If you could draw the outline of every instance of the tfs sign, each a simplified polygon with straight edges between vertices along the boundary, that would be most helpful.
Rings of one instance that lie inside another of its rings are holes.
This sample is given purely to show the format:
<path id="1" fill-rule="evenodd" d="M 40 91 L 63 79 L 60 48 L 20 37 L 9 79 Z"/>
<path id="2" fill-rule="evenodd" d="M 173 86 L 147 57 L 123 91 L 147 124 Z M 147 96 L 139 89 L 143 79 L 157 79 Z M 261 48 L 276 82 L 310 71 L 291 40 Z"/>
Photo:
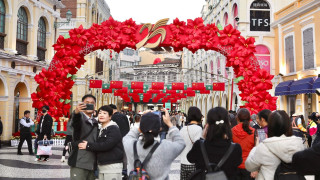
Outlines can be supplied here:
<path id="1" fill-rule="evenodd" d="M 270 11 L 263 11 L 251 10 L 250 13 L 250 31 L 265 31 L 270 32 Z"/>

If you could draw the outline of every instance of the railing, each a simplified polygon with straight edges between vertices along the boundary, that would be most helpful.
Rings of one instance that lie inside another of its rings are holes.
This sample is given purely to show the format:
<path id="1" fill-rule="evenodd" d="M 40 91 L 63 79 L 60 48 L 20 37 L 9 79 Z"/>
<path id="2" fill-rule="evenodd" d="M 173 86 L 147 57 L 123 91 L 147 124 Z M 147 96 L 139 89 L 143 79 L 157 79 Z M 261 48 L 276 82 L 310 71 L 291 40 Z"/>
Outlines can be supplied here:
<path id="1" fill-rule="evenodd" d="M 43 48 L 38 46 L 37 49 L 37 55 L 38 59 L 44 61 L 45 59 L 45 54 L 47 49 Z"/>
<path id="2" fill-rule="evenodd" d="M 16 44 L 16 49 L 18 52 L 19 53 L 22 55 L 27 55 L 27 52 L 28 42 L 23 40 L 17 39 Z"/>
<path id="3" fill-rule="evenodd" d="M 65 139 L 51 139 L 53 142 L 52 146 L 64 146 Z M 13 139 L 15 140 L 11 140 L 11 146 L 14 146 L 12 147 L 18 146 L 18 145 L 20 141 L 19 139 Z M 25 141 L 22 146 L 25 147 L 27 147 L 27 142 Z M 34 143 L 35 139 L 32 139 L 32 146 Z"/>

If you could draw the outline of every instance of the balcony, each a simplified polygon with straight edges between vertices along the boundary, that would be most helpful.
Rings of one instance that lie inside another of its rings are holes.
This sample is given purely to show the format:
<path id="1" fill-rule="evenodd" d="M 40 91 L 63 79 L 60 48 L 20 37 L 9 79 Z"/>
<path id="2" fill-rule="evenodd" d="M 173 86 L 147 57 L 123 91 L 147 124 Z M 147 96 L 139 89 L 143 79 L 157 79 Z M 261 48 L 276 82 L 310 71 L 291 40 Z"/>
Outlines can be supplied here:
<path id="1" fill-rule="evenodd" d="M 17 39 L 16 44 L 16 48 L 17 52 L 21 54 L 22 55 L 27 55 L 27 52 L 28 42 L 23 40 Z"/>
<path id="2" fill-rule="evenodd" d="M 38 60 L 45 61 L 45 54 L 47 49 L 43 48 L 38 46 L 37 49 L 37 54 Z"/>

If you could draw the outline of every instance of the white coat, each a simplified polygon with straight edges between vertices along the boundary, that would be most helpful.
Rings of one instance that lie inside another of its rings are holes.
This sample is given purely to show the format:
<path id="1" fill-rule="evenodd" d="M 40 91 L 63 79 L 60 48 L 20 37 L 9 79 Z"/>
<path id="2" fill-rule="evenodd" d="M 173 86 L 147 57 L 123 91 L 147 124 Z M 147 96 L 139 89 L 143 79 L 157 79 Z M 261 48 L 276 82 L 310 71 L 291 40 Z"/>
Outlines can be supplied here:
<path id="1" fill-rule="evenodd" d="M 245 163 L 245 167 L 249 172 L 260 171 L 255 180 L 269 180 L 274 179 L 274 175 L 276 170 L 278 166 L 282 161 L 286 163 L 291 163 L 293 154 L 304 149 L 303 140 L 299 137 L 294 136 L 288 137 L 284 135 L 278 137 L 273 137 L 266 139 L 261 143 L 252 149 Z"/>

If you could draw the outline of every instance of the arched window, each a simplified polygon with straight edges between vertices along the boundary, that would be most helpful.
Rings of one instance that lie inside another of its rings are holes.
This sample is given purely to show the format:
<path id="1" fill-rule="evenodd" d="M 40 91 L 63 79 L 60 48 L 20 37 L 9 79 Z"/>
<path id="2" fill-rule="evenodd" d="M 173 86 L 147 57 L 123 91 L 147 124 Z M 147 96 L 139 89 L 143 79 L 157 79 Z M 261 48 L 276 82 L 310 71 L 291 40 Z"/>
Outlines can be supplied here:
<path id="1" fill-rule="evenodd" d="M 213 64 L 213 59 L 210 63 L 210 67 L 211 71 L 210 70 L 211 74 L 211 82 L 213 82 L 214 75 Z"/>
<path id="2" fill-rule="evenodd" d="M 217 26 L 221 23 L 219 22 L 221 21 L 217 20 L 216 25 Z"/>
<path id="3" fill-rule="evenodd" d="M 270 32 L 270 6 L 267 1 L 263 0 L 256 0 L 254 1 L 253 1 L 250 7 L 250 31 L 261 31 Z"/>
<path id="4" fill-rule="evenodd" d="M 237 4 L 234 4 L 233 7 L 233 15 L 234 19 L 233 20 L 233 24 L 234 28 L 238 29 L 238 23 L 237 25 L 238 21 L 236 21 L 236 17 L 240 18 L 238 16 L 238 9 Z"/>
<path id="5" fill-rule="evenodd" d="M 200 81 L 203 81 L 202 71 L 202 67 L 201 66 L 199 70 L 200 72 Z"/>
<path id="6" fill-rule="evenodd" d="M 228 24 L 228 15 L 227 11 L 224 15 L 224 26 L 227 26 Z"/>
<path id="7" fill-rule="evenodd" d="M 19 11 L 18 9 L 17 29 L 17 32 L 16 49 L 18 52 L 19 53 L 23 55 L 27 55 L 27 51 L 28 41 L 27 37 L 28 29 L 28 17 L 26 11 L 23 7 L 20 7 Z"/>
<path id="8" fill-rule="evenodd" d="M 3 49 L 4 49 L 4 45 L 5 29 L 5 5 L 3 1 L 4 0 L 0 0 L 0 48 Z"/>
<path id="9" fill-rule="evenodd" d="M 46 44 L 46 26 L 45 21 L 43 17 L 42 16 L 39 20 L 38 24 L 37 41 L 37 55 L 39 60 L 43 60 L 43 61 L 45 60 Z"/>
<path id="10" fill-rule="evenodd" d="M 264 45 L 258 45 L 257 44 L 256 49 L 255 55 L 259 63 L 261 69 L 265 69 L 266 70 L 269 72 L 270 72 L 270 52 L 268 48 Z"/>

